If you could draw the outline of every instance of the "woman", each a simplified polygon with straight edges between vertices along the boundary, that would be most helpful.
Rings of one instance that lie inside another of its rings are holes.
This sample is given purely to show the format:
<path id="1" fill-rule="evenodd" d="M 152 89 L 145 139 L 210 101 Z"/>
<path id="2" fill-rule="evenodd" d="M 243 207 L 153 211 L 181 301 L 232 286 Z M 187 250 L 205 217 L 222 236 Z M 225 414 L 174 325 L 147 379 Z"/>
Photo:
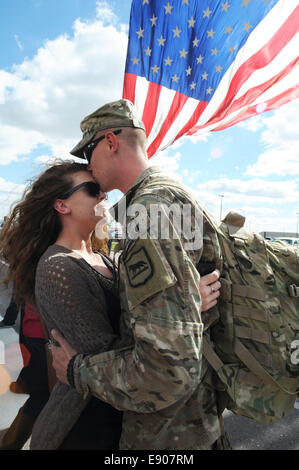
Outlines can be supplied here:
<path id="1" fill-rule="evenodd" d="M 14 209 L 1 234 L 1 249 L 0 253 L 9 265 L 9 280 L 15 280 L 17 299 L 27 298 L 35 304 L 50 330 L 54 328 L 58 329 L 76 350 L 88 354 L 110 350 L 121 346 L 118 336 L 120 311 L 112 264 L 105 256 L 93 251 L 91 237 L 97 224 L 102 216 L 96 214 L 97 206 L 102 203 L 105 197 L 84 164 L 62 162 L 45 171 L 27 190 L 23 199 Z M 121 430 L 122 413 L 96 398 L 79 396 L 74 389 L 58 382 L 55 386 L 46 405 L 35 423 L 31 441 L 31 449 L 117 449 Z"/>
<path id="2" fill-rule="evenodd" d="M 84 164 L 63 162 L 48 169 L 26 191 L 23 199 L 14 209 L 0 235 L 0 256 L 5 259 L 9 266 L 8 280 L 14 281 L 16 286 L 16 299 L 28 298 L 37 308 L 50 330 L 55 329 L 61 332 L 70 345 L 79 353 L 94 354 L 127 346 L 119 337 L 119 327 L 120 309 L 113 268 L 108 258 L 93 251 L 91 238 L 97 224 L 102 216 L 95 213 L 105 197 Z M 53 389 L 49 400 L 34 425 L 31 442 L 31 449 L 117 449 L 121 430 L 122 413 L 114 409 L 109 405 L 95 398 L 79 396 L 75 389 L 58 382 Z M 203 304 L 207 310 L 211 305 L 210 288 L 205 287 L 210 283 L 208 276 L 202 279 Z"/>

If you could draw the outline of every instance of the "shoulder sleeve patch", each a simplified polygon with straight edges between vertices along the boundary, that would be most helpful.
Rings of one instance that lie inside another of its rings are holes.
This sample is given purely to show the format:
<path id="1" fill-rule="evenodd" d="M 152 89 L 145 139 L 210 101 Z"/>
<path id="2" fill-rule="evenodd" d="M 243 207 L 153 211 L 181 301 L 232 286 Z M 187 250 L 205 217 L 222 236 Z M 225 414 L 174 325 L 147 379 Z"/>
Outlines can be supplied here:
<path id="1" fill-rule="evenodd" d="M 125 263 L 125 267 L 127 272 L 128 280 L 131 287 L 138 287 L 143 285 L 153 276 L 154 272 L 154 268 L 153 263 L 149 254 L 148 253 L 147 248 L 143 246 L 136 250 L 133 250 L 128 258 Z"/>
<path id="2" fill-rule="evenodd" d="M 121 271 L 121 275 L 125 284 L 125 288 L 128 304 L 130 310 L 153 295 L 175 284 L 177 280 L 168 262 L 163 253 L 159 244 L 156 240 L 148 239 L 138 239 L 129 249 L 124 255 L 121 263 L 124 267 Z"/>

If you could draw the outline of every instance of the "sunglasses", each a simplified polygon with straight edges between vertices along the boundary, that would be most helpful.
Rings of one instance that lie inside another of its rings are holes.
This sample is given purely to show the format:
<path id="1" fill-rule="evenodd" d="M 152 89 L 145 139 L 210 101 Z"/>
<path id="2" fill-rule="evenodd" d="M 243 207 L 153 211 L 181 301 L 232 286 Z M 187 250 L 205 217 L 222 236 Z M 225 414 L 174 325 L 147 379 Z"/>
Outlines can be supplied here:
<path id="1" fill-rule="evenodd" d="M 83 157 L 90 163 L 92 155 L 93 152 L 96 147 L 100 141 L 102 141 L 105 137 L 105 135 L 103 135 L 97 139 L 93 140 L 90 144 L 87 145 L 83 148 L 82 153 Z M 121 130 L 117 130 L 112 132 L 116 135 L 117 135 L 121 133 L 123 131 Z"/>
<path id="2" fill-rule="evenodd" d="M 94 182 L 90 181 L 86 182 L 84 182 L 70 189 L 60 196 L 57 198 L 64 200 L 68 198 L 75 192 L 81 188 L 83 187 L 89 196 L 93 198 L 97 198 L 100 196 L 101 190 L 100 185 Z"/>

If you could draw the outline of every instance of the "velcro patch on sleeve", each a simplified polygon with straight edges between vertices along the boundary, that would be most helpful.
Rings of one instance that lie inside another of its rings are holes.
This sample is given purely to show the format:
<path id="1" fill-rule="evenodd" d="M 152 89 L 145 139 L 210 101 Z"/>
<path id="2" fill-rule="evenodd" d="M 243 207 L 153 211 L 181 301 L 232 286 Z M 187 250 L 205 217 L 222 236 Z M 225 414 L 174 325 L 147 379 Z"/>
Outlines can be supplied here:
<path id="1" fill-rule="evenodd" d="M 128 303 L 130 310 L 134 308 L 139 304 L 155 294 L 175 284 L 177 280 L 169 264 L 162 251 L 158 241 L 150 239 L 138 239 L 129 249 L 127 253 L 125 253 L 122 261 L 124 268 L 122 272 L 126 286 L 125 285 Z"/>

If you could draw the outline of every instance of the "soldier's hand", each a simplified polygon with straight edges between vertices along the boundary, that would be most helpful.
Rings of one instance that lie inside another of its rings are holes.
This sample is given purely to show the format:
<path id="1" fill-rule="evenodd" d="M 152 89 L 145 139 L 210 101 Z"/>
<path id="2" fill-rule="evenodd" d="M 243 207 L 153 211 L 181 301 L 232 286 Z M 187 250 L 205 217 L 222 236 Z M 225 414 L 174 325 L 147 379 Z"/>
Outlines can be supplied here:
<path id="1" fill-rule="evenodd" d="M 214 270 L 212 273 L 202 276 L 200 282 L 200 293 L 202 301 L 202 312 L 206 311 L 213 307 L 217 304 L 217 299 L 220 295 L 220 290 L 221 284 L 219 281 L 220 273 L 218 270 Z"/>
<path id="2" fill-rule="evenodd" d="M 78 351 L 74 350 L 61 334 L 55 330 L 51 330 L 51 334 L 55 340 L 59 343 L 60 346 L 56 346 L 55 344 L 51 343 L 51 352 L 53 360 L 52 364 L 56 372 L 57 379 L 63 383 L 68 385 L 67 374 L 67 367 L 70 360 Z"/>

